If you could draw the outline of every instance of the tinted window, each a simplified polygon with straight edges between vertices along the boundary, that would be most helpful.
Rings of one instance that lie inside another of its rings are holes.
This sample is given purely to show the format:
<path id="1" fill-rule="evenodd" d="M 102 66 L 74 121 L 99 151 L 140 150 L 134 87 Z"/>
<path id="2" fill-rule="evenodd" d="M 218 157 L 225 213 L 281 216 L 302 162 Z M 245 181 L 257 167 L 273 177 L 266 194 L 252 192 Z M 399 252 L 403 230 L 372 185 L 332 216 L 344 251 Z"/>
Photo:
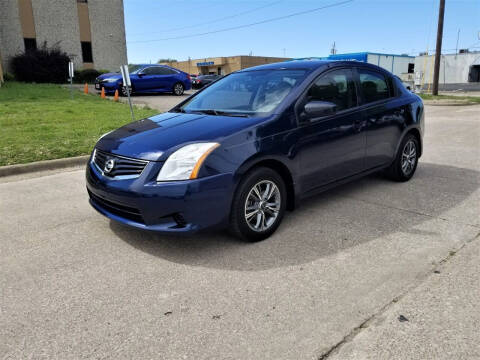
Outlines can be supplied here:
<path id="1" fill-rule="evenodd" d="M 158 67 L 153 66 L 155 67 L 149 67 L 143 70 L 142 73 L 149 75 L 168 75 L 175 74 L 177 73 L 173 70 L 168 68 L 160 67 L 156 66 Z"/>
<path id="2" fill-rule="evenodd" d="M 211 85 L 199 94 L 187 102 L 182 108 L 187 111 L 192 111 L 204 109 L 210 109 L 251 114 L 252 113 L 268 113 L 274 110 L 291 91 L 300 84 L 305 77 L 305 70 L 260 70 L 258 71 L 250 71 L 235 73 L 220 79 Z"/>
<path id="3" fill-rule="evenodd" d="M 130 73 L 137 73 L 141 68 L 142 70 L 142 65 L 129 64 L 128 67 Z"/>
<path id="4" fill-rule="evenodd" d="M 157 67 L 149 67 L 144 69 L 140 72 L 146 75 L 159 75 L 159 68 Z"/>
<path id="5" fill-rule="evenodd" d="M 390 94 L 388 86 L 384 75 L 376 72 L 367 70 L 359 69 L 360 82 L 365 103 L 373 102 L 389 98 Z"/>
<path id="6" fill-rule="evenodd" d="M 357 105 L 357 100 L 355 86 L 351 70 L 345 69 L 332 71 L 320 76 L 311 87 L 308 91 L 307 96 L 307 101 L 317 100 L 331 102 L 337 105 L 337 111 L 348 109 Z"/>
<path id="7" fill-rule="evenodd" d="M 81 42 L 82 58 L 84 63 L 89 63 L 93 62 L 92 47 L 91 42 Z"/>
<path id="8" fill-rule="evenodd" d="M 170 75 L 177 74 L 177 72 L 171 69 L 163 67 L 159 68 L 159 75 Z"/>

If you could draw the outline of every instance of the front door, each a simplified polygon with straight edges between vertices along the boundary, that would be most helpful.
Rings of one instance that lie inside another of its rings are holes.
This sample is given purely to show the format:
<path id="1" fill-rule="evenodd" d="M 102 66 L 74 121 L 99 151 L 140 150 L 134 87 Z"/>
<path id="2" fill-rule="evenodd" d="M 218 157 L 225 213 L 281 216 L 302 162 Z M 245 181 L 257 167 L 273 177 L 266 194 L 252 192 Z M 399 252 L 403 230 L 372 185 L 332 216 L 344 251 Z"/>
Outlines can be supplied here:
<path id="1" fill-rule="evenodd" d="M 134 86 L 136 91 L 147 91 L 155 88 L 158 82 L 158 67 L 152 66 L 144 69 L 140 72 L 134 80 Z"/>
<path id="2" fill-rule="evenodd" d="M 310 101 L 325 101 L 337 104 L 336 113 L 322 118 L 312 119 L 300 125 L 299 153 L 301 166 L 302 192 L 307 192 L 323 185 L 360 172 L 364 170 L 365 144 L 364 120 L 362 112 L 358 107 L 357 92 L 352 70 L 346 68 L 333 70 L 323 74 L 313 83 L 301 101 L 300 106 Z"/>

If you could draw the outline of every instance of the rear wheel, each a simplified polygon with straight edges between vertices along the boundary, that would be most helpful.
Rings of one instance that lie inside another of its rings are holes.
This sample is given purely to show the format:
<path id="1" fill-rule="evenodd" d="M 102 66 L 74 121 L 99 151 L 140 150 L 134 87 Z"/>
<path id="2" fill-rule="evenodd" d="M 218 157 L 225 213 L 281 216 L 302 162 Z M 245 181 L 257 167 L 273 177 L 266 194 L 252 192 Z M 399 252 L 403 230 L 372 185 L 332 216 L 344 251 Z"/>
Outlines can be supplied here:
<path id="1" fill-rule="evenodd" d="M 233 200 L 230 221 L 230 231 L 236 236 L 246 241 L 253 242 L 262 240 L 273 234 L 280 224 L 285 212 L 286 204 L 286 188 L 283 180 L 280 175 L 270 168 L 260 167 L 246 174 L 239 185 Z"/>
<path id="2" fill-rule="evenodd" d="M 184 87 L 183 84 L 179 83 L 176 83 L 173 88 L 173 93 L 178 96 L 183 95 L 184 91 Z"/>
<path id="3" fill-rule="evenodd" d="M 394 162 L 390 166 L 387 170 L 387 174 L 390 179 L 397 181 L 402 182 L 410 180 L 413 176 L 416 170 L 418 162 L 419 148 L 419 144 L 417 138 L 412 134 L 407 134 L 403 139 L 396 157 Z"/>

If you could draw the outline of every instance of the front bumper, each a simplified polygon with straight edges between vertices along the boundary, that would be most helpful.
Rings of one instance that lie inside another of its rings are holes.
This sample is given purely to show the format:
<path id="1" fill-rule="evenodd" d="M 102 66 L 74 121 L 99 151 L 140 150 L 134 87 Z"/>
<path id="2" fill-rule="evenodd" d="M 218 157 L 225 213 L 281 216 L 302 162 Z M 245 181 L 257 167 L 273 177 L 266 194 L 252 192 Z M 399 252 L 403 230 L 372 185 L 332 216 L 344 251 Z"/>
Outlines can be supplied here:
<path id="1" fill-rule="evenodd" d="M 96 81 L 95 84 L 95 88 L 97 91 L 101 91 L 102 86 L 104 88 L 106 93 L 112 93 L 116 91 L 114 90 L 119 90 L 120 92 L 120 86 L 118 82 L 102 82 Z"/>
<path id="2" fill-rule="evenodd" d="M 127 225 L 142 229 L 168 233 L 191 233 L 207 228 L 225 226 L 228 222 L 233 185 L 232 175 L 228 174 L 223 174 L 192 180 L 169 182 L 156 182 L 155 178 L 162 164 L 158 162 L 150 162 L 139 177 L 135 179 L 119 180 L 110 179 L 104 176 L 89 161 L 86 171 L 86 182 L 91 204 L 98 212 L 111 219 Z"/>

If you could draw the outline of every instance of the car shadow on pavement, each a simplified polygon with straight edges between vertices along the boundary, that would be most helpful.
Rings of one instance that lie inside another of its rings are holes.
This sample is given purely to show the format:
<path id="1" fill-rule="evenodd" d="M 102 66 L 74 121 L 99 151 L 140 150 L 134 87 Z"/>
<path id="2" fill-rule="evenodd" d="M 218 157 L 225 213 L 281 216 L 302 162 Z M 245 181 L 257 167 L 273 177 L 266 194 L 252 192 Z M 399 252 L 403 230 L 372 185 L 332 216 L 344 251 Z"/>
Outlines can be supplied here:
<path id="1" fill-rule="evenodd" d="M 469 196 L 480 187 L 480 172 L 473 170 L 429 163 L 420 163 L 416 174 L 412 180 L 406 183 L 393 182 L 379 175 L 374 175 L 342 186 L 306 200 L 293 212 L 287 213 L 282 224 L 275 234 L 267 240 L 256 243 L 244 243 L 224 232 L 196 234 L 189 237 L 162 235 L 135 229 L 110 221 L 110 227 L 117 236 L 137 249 L 172 262 L 195 266 L 245 271 L 255 271 L 288 266 L 304 264 L 392 233 L 401 232 L 418 236 L 433 236 L 435 232 L 422 230 L 420 224 L 435 217 L 454 219 L 460 223 L 480 225 L 476 214 L 479 200 Z M 454 210 L 459 207 L 471 206 L 471 211 L 462 210 L 461 214 Z"/>

